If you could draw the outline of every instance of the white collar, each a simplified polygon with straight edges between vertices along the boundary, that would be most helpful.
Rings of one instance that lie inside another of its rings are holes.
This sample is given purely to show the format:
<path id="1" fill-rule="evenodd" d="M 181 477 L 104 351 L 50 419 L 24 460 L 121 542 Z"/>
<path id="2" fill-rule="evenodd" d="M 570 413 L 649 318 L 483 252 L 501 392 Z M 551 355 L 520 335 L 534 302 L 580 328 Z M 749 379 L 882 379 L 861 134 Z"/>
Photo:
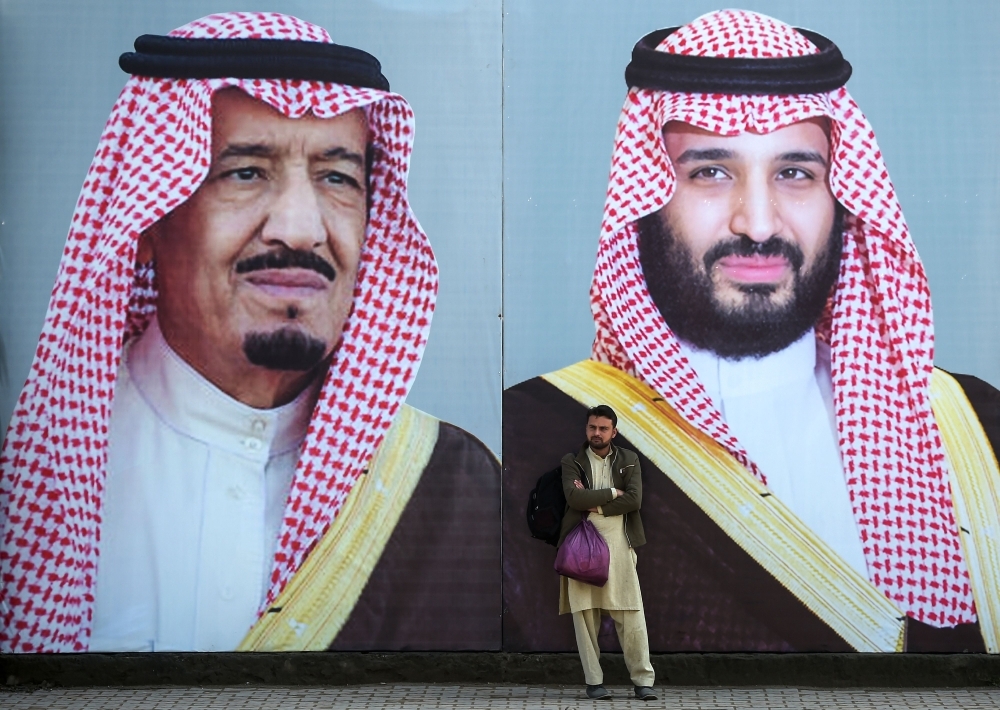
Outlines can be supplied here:
<path id="1" fill-rule="evenodd" d="M 588 444 L 587 449 L 587 453 L 592 461 L 597 461 L 602 463 L 608 460 L 611 455 L 612 451 L 609 447 L 608 454 L 604 457 L 602 457 L 595 452 Z"/>
<path id="2" fill-rule="evenodd" d="M 239 455 L 261 460 L 292 450 L 304 440 L 320 385 L 323 378 L 319 377 L 291 403 L 272 409 L 255 409 L 225 394 L 197 372 L 168 346 L 154 316 L 143 334 L 129 345 L 124 356 L 128 374 L 143 398 L 164 423 L 182 434 L 209 445 L 218 447 Z"/>
<path id="3" fill-rule="evenodd" d="M 723 358 L 710 351 L 700 350 L 682 341 L 682 351 L 698 374 L 699 378 L 712 399 L 754 395 L 785 386 L 805 382 L 816 376 L 818 350 L 814 331 L 810 329 L 802 338 L 782 350 L 759 358 L 747 357 L 735 360 Z"/>

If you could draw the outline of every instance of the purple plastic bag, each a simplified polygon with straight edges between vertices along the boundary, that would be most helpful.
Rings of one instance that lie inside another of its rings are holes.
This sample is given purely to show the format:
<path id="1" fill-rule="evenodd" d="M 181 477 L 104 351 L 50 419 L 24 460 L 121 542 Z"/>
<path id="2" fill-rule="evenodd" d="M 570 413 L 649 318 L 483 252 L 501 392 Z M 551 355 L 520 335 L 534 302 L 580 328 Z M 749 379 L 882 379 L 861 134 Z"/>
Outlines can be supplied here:
<path id="1" fill-rule="evenodd" d="M 558 550 L 554 568 L 560 574 L 601 588 L 607 583 L 609 572 L 609 550 L 606 542 L 591 522 L 585 518 L 569 532 Z"/>

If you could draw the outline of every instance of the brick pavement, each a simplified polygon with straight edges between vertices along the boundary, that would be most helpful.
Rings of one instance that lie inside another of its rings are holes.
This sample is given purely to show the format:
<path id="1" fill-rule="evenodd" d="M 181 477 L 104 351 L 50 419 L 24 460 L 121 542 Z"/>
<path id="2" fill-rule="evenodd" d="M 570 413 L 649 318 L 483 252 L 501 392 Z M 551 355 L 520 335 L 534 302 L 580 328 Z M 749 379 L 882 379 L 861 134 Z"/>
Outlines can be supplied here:
<path id="1" fill-rule="evenodd" d="M 608 702 L 587 700 L 578 686 L 452 685 L 382 684 L 340 687 L 133 688 L 68 688 L 13 691 L 0 689 L 0 708 L 7 710 L 127 710 L 189 709 L 208 710 L 275 710 L 352 708 L 359 710 L 399 708 L 542 710 L 572 710 L 578 708 L 668 708 L 680 710 L 764 709 L 787 710 L 851 710 L 888 709 L 899 710 L 1000 708 L 1000 689 L 818 689 L 784 688 L 659 688 L 660 700 L 644 703 L 631 697 L 631 688 L 614 687 L 615 700 Z"/>

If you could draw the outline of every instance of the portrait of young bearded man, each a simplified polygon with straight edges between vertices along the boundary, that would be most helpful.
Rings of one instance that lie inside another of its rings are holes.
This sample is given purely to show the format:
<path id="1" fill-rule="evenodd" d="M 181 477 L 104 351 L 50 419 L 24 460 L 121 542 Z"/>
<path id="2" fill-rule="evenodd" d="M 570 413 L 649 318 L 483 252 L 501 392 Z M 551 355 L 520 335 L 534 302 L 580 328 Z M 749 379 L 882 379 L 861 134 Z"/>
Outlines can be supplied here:
<path id="1" fill-rule="evenodd" d="M 143 35 L 119 63 L 130 77 L 109 120 L 79 200 L 35 360 L 0 456 L 0 652 L 442 649 L 496 649 L 500 642 L 498 594 L 499 585 L 499 464 L 474 436 L 403 404 L 425 349 L 437 293 L 438 269 L 428 240 L 408 204 L 407 180 L 414 125 L 412 109 L 388 84 L 375 57 L 334 43 L 323 28 L 276 13 L 228 13 L 195 20 L 164 37 Z"/>
<path id="2" fill-rule="evenodd" d="M 989 534 L 1000 519 L 1000 393 L 976 377 L 951 375 L 933 367 L 933 323 L 928 285 L 871 127 L 845 88 L 852 69 L 832 41 L 757 13 L 733 10 L 708 14 L 683 27 L 655 31 L 638 42 L 626 74 L 629 90 L 618 126 L 591 295 L 596 332 L 591 359 L 516 385 L 504 393 L 504 440 L 518 443 L 505 449 L 504 506 L 518 506 L 553 456 L 578 441 L 577 422 L 588 406 L 605 401 L 618 412 L 621 446 L 638 451 L 644 475 L 643 516 L 647 542 L 639 569 L 651 651 L 1000 651 L 1000 549 Z M 550 605 L 554 585 L 545 574 L 552 553 L 504 518 L 505 646 L 508 650 L 572 651 L 572 629 L 560 624 Z"/>

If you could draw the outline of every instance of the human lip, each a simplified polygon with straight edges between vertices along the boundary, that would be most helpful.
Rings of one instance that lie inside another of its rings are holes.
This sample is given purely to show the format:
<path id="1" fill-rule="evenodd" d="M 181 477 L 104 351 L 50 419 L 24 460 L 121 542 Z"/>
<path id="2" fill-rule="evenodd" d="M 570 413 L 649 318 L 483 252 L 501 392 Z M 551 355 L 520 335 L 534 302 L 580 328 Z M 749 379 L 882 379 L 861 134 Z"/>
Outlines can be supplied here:
<path id="1" fill-rule="evenodd" d="M 255 271 L 245 275 L 245 280 L 252 285 L 269 294 L 276 297 L 302 297 L 311 296 L 326 289 L 330 282 L 323 276 L 312 270 L 300 268 L 282 268 L 280 269 L 267 269 Z"/>
<path id="2" fill-rule="evenodd" d="M 724 275 L 731 280 L 743 283 L 773 283 L 782 279 L 786 274 L 790 266 L 788 259 L 780 255 L 761 255 L 741 256 L 731 255 L 719 259 L 716 263 L 716 268 L 720 269 Z"/>

